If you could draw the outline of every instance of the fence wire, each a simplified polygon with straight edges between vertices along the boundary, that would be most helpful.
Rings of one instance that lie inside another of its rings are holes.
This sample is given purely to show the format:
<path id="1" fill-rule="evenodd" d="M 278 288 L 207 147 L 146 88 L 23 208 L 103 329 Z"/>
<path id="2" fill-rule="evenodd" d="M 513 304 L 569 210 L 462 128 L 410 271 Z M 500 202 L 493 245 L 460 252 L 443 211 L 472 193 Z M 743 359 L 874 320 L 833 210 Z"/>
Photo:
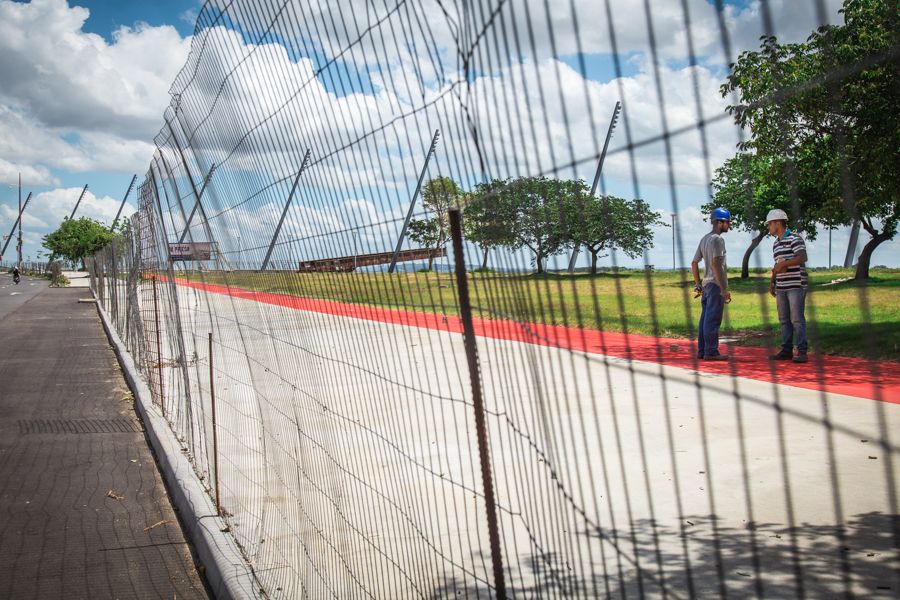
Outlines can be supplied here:
<path id="1" fill-rule="evenodd" d="M 776 303 L 768 294 L 772 261 L 767 240 L 745 261 L 746 279 L 731 271 L 734 302 L 725 309 L 722 362 L 697 358 L 698 305 L 688 264 L 709 224 L 695 207 L 698 196 L 712 206 L 725 198 L 721 160 L 751 146 L 794 98 L 822 95 L 839 105 L 845 82 L 897 69 L 895 36 L 819 76 L 777 78 L 771 92 L 751 101 L 723 83 L 739 72 L 741 51 L 760 49 L 759 35 L 798 44 L 825 22 L 844 23 L 833 2 L 758 3 L 486 0 L 477 2 L 210 0 L 200 10 L 187 63 L 175 80 L 154 155 L 139 189 L 139 208 L 112 244 L 87 261 L 92 287 L 133 356 L 160 409 L 214 500 L 268 597 L 857 597 L 895 597 L 900 589 L 900 537 L 896 477 L 898 320 L 896 288 L 837 282 L 811 269 L 807 300 L 808 364 L 769 361 L 779 342 Z M 801 232 L 853 223 L 890 242 L 898 212 L 868 210 L 852 163 L 852 125 L 835 144 L 836 206 L 826 217 L 811 217 L 801 155 L 789 149 L 770 208 L 784 208 Z M 736 202 L 755 246 L 764 238 L 752 151 L 731 164 L 747 165 Z M 452 250 L 450 210 L 461 211 L 463 256 Z M 652 250 L 671 244 L 674 270 L 665 272 Z M 459 275 L 464 277 L 473 319 L 462 321 Z M 889 11 L 889 3 L 847 1 L 853 11 Z M 739 123 L 758 108 L 763 119 Z"/>

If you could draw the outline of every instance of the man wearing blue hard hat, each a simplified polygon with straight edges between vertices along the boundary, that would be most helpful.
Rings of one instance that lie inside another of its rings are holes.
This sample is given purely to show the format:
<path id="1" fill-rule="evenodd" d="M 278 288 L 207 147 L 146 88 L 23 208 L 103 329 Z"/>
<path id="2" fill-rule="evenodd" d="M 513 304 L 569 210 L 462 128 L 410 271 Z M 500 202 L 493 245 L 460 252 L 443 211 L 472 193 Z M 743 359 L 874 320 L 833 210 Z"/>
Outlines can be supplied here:
<path id="1" fill-rule="evenodd" d="M 725 243 L 722 235 L 730 229 L 731 214 L 726 208 L 717 208 L 711 213 L 712 231 L 704 236 L 700 242 L 691 265 L 695 286 L 696 297 L 702 295 L 698 339 L 698 358 L 705 360 L 727 360 L 728 356 L 719 353 L 718 333 L 722 321 L 725 304 L 731 302 L 731 295 L 728 287 Z M 699 264 L 702 259 L 705 265 L 705 274 L 701 282 Z"/>

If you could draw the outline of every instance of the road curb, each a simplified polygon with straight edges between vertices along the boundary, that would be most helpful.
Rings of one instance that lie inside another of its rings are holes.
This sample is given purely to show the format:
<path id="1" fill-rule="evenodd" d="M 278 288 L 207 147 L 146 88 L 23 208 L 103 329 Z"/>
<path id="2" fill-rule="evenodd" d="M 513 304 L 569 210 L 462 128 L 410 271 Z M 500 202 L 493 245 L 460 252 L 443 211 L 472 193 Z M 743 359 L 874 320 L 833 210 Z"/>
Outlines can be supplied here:
<path id="1" fill-rule="evenodd" d="M 134 395 L 136 409 L 144 423 L 147 435 L 154 450 L 173 503 L 179 512 L 186 534 L 195 548 L 199 561 L 205 569 L 205 577 L 215 598 L 226 600 L 260 599 L 265 597 L 258 580 L 232 537 L 223 531 L 228 525 L 217 514 L 212 500 L 201 484 L 168 424 L 153 404 L 150 389 L 140 377 L 129 352 L 111 325 L 102 305 L 97 301 L 97 309 L 108 339 L 118 359 L 127 382 Z"/>

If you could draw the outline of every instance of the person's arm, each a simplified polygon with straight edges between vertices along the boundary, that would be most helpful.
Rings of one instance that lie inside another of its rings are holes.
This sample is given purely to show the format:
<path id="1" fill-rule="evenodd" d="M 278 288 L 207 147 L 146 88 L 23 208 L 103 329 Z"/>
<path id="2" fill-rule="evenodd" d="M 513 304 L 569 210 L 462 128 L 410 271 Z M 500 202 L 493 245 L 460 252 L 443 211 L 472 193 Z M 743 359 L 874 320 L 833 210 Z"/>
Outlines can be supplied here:
<path id="1" fill-rule="evenodd" d="M 715 279 L 721 290 L 726 303 L 731 302 L 731 295 L 728 286 L 727 274 L 724 266 L 725 259 L 724 255 L 713 258 L 715 266 L 714 271 Z"/>
<path id="2" fill-rule="evenodd" d="M 702 257 L 699 246 L 691 263 L 691 269 L 694 281 L 695 298 L 700 296 L 702 293 L 701 279 L 700 274 L 699 263 Z"/>
<path id="3" fill-rule="evenodd" d="M 782 272 L 793 266 L 803 266 L 808 259 L 805 248 L 795 252 L 794 258 L 779 262 L 773 268 L 773 283 L 774 281 L 774 275 Z"/>

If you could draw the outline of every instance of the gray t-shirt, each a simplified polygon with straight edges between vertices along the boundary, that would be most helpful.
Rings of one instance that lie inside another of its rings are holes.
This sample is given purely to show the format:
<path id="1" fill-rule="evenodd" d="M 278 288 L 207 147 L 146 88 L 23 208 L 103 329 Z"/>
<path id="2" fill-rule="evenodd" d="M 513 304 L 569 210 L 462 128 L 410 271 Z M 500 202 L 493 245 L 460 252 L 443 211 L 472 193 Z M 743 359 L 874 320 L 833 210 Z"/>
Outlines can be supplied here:
<path id="1" fill-rule="evenodd" d="M 702 282 L 705 285 L 710 282 L 716 282 L 714 271 L 714 258 L 722 256 L 722 272 L 723 278 L 727 283 L 726 249 L 724 239 L 718 234 L 711 232 L 703 237 L 699 244 L 693 260 L 696 262 L 703 261 L 705 265 L 705 275 Z"/>

